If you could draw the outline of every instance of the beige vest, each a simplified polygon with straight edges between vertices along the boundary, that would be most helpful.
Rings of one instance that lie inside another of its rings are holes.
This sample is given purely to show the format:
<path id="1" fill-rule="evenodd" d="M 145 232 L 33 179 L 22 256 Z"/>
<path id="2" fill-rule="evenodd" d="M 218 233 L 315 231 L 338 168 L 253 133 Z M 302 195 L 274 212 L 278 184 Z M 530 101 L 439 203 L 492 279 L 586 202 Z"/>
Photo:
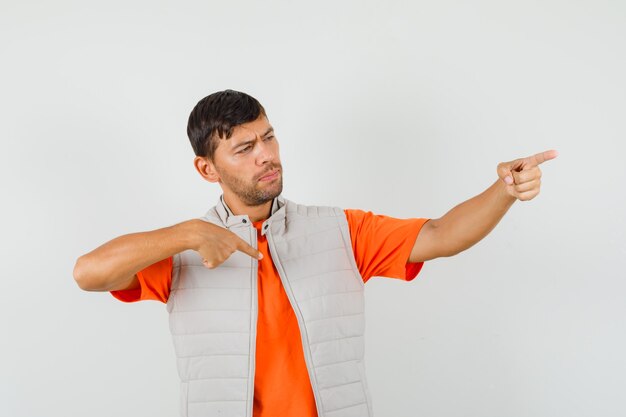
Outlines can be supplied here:
<path id="1" fill-rule="evenodd" d="M 372 417 L 372 410 L 363 361 L 364 347 L 364 285 L 354 259 L 348 224 L 343 210 L 339 208 L 298 205 L 280 196 L 273 201 L 270 217 L 263 223 L 262 232 L 267 238 L 270 253 L 298 321 L 306 363 L 319 417 Z M 167 305 L 181 386 L 180 414 L 184 417 L 252 417 L 254 385 L 257 308 L 257 260 L 237 250 L 219 267 L 212 269 L 205 267 L 199 254 L 191 249 L 174 255 L 171 290 Z M 221 196 L 218 204 L 201 219 L 229 229 L 256 249 L 257 232 L 247 215 L 233 215 Z"/>

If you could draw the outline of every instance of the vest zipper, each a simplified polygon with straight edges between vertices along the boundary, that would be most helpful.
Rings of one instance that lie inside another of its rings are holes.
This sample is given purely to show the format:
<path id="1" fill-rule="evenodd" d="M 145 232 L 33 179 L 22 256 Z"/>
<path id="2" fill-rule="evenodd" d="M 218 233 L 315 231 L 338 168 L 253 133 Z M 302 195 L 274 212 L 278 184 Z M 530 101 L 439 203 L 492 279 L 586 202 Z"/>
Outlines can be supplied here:
<path id="1" fill-rule="evenodd" d="M 250 343 L 251 345 L 249 367 L 250 365 L 249 376 L 250 380 L 248 384 L 249 389 L 248 398 L 249 402 L 247 414 L 248 417 L 253 417 L 254 391 L 255 383 L 256 349 L 257 328 L 258 314 L 258 260 L 251 258 L 253 264 L 251 278 L 252 289 L 251 304 L 251 328 Z M 255 227 L 249 226 L 251 238 L 251 246 L 258 250 L 257 231 Z"/>
<path id="2" fill-rule="evenodd" d="M 266 237 L 269 244 L 270 253 L 274 264 L 277 268 L 278 273 L 284 289 L 287 295 L 293 310 L 296 315 L 299 327 L 302 343 L 302 349 L 304 354 L 310 381 L 316 405 L 317 413 L 318 416 L 323 416 L 323 411 L 318 392 L 317 381 L 314 373 L 312 356 L 311 354 L 303 318 L 302 314 L 294 298 L 289 282 L 286 280 L 284 271 L 277 254 L 274 243 L 270 227 L 270 230 L 266 231 Z"/>

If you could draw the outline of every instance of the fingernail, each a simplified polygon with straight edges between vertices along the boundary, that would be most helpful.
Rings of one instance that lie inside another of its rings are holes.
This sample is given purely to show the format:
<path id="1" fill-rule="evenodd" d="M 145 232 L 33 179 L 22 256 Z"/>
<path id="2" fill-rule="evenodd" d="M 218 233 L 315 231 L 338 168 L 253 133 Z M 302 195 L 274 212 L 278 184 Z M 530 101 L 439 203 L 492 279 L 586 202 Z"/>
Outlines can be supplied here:
<path id="1" fill-rule="evenodd" d="M 261 260 L 259 259 L 263 259 L 263 254 L 261 253 L 259 253 L 258 259 Z"/>
<path id="2" fill-rule="evenodd" d="M 513 183 L 513 181 L 511 177 L 510 176 L 506 176 L 508 177 L 505 177 L 504 181 L 509 185 Z"/>

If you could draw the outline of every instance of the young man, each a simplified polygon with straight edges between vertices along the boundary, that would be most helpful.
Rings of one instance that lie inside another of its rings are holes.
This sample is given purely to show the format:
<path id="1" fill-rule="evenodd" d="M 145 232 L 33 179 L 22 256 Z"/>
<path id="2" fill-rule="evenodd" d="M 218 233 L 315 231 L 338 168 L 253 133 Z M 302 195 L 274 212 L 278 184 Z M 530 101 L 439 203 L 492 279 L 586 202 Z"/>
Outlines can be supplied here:
<path id="1" fill-rule="evenodd" d="M 499 179 L 483 193 L 453 208 L 439 219 L 416 218 L 398 219 L 363 211 L 297 204 L 281 197 L 283 173 L 278 142 L 264 108 L 253 96 L 227 89 L 210 95 L 198 102 L 189 118 L 187 132 L 195 154 L 194 167 L 206 181 L 219 183 L 223 192 L 218 202 L 202 217 L 152 231 L 119 236 L 77 259 L 73 276 L 82 290 L 108 291 L 121 301 L 158 300 L 166 303 L 181 382 L 181 416 L 328 417 L 373 416 L 363 361 L 363 285 L 372 275 L 413 280 L 427 259 L 452 256 L 472 246 L 492 230 L 516 199 L 529 200 L 538 195 L 541 173 L 537 164 L 557 156 L 555 150 L 497 165 Z"/>

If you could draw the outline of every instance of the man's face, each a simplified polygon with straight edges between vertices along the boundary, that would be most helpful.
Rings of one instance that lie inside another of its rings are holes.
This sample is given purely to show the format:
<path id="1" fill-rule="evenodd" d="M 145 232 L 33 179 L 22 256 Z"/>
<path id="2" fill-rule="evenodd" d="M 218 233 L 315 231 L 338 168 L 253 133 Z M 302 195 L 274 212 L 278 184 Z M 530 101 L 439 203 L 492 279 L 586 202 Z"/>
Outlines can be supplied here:
<path id="1" fill-rule="evenodd" d="M 212 161 L 219 178 L 218 181 L 226 194 L 232 194 L 248 206 L 258 206 L 272 200 L 282 192 L 282 168 L 279 155 L 279 146 L 272 127 L 266 117 L 261 115 L 257 120 L 234 127 L 231 139 L 220 139 Z"/>

